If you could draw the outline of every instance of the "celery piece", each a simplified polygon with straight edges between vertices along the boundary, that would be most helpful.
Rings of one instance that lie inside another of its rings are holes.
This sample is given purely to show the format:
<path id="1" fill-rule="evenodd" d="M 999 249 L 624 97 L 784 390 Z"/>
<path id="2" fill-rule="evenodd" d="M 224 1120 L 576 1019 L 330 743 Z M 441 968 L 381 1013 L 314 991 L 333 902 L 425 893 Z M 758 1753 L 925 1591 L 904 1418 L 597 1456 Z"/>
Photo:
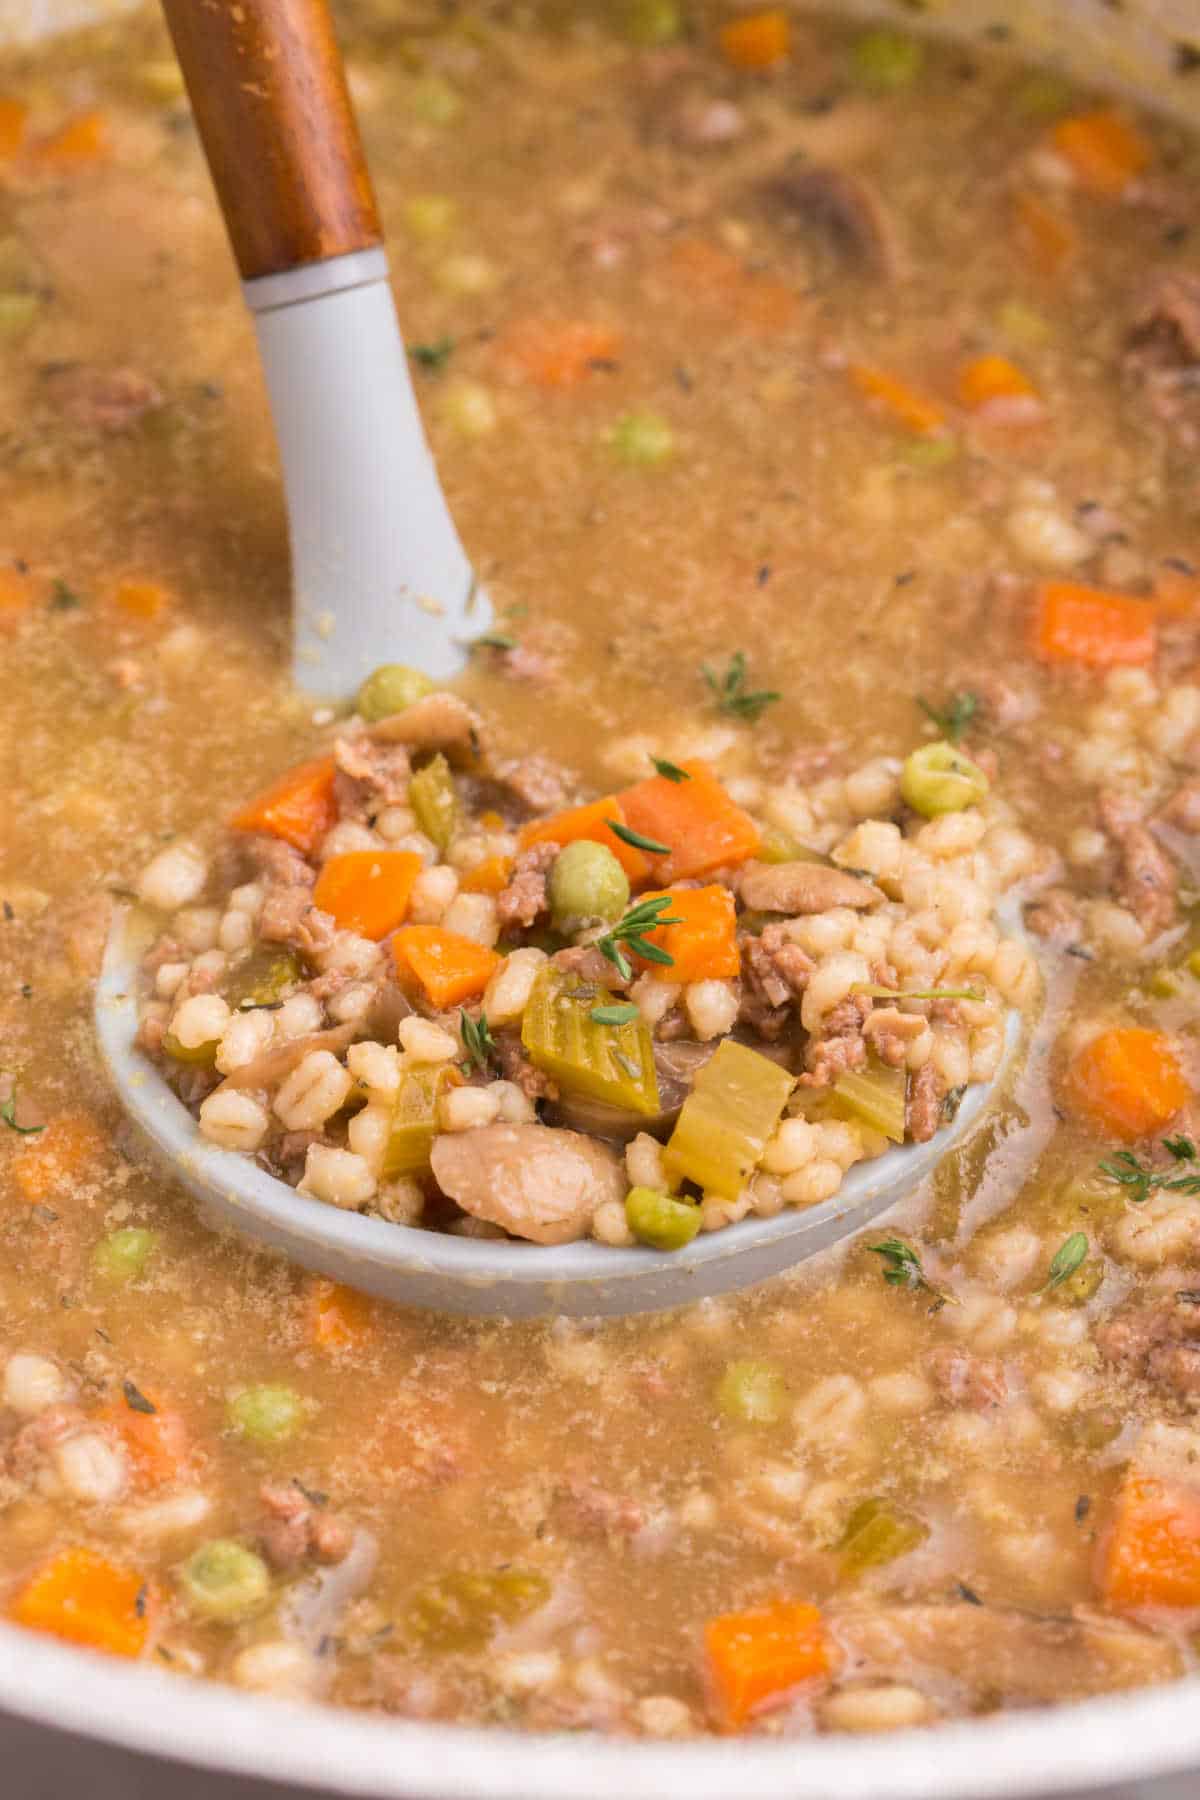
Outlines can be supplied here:
<path id="1" fill-rule="evenodd" d="M 599 1023 L 592 1012 L 615 1003 L 611 991 L 549 966 L 538 975 L 522 1021 L 522 1043 L 532 1062 L 566 1091 L 650 1116 L 661 1110 L 650 1030 L 640 1017 L 620 1025 Z"/>
<path id="2" fill-rule="evenodd" d="M 846 1071 L 834 1082 L 834 1091 L 845 1113 L 897 1143 L 903 1142 L 905 1136 L 906 1074 L 904 1067 L 892 1068 L 873 1055 L 863 1071 Z"/>
<path id="3" fill-rule="evenodd" d="M 622 0 L 620 12 L 620 27 L 627 40 L 641 47 L 652 48 L 674 41 L 682 35 L 684 20 L 677 0 Z"/>
<path id="4" fill-rule="evenodd" d="M 1165 964 L 1152 969 L 1145 978 L 1144 987 L 1148 994 L 1157 999 L 1169 999 L 1177 997 L 1183 990 L 1184 984 L 1180 970 Z"/>
<path id="5" fill-rule="evenodd" d="M 631 467 L 651 468 L 660 466 L 670 459 L 674 451 L 674 438 L 668 422 L 656 413 L 646 411 L 626 413 L 605 436 L 605 441 L 617 460 Z"/>
<path id="6" fill-rule="evenodd" d="M 232 967 L 224 984 L 223 996 L 233 1010 L 275 1005 L 282 1001 L 291 989 L 304 980 L 304 968 L 297 954 L 293 951 L 275 946 L 260 946 L 250 951 Z"/>
<path id="7" fill-rule="evenodd" d="M 725 1038 L 697 1076 L 692 1091 L 686 1099 L 665 1152 L 666 1167 L 675 1178 L 692 1180 L 703 1190 L 728 1199 L 736 1199 L 760 1159 L 794 1087 L 794 1077 L 760 1053 Z"/>
<path id="8" fill-rule="evenodd" d="M 914 1516 L 880 1498 L 870 1498 L 858 1505 L 851 1514 L 838 1545 L 843 1576 L 853 1577 L 892 1561 L 916 1549 L 929 1535 L 927 1526 Z"/>
<path id="9" fill-rule="evenodd" d="M 33 326 L 42 307 L 41 298 L 35 293 L 23 291 L 2 291 L 0 295 L 0 337 L 20 337 Z"/>
<path id="10" fill-rule="evenodd" d="M 444 852 L 457 830 L 460 811 L 458 796 L 446 757 L 440 752 L 412 776 L 409 785 L 409 801 L 420 829 L 435 845 L 440 852 Z"/>
<path id="11" fill-rule="evenodd" d="M 515 1624 L 541 1609 L 550 1598 L 550 1580 L 540 1571 L 506 1566 L 500 1570 L 477 1572 L 453 1570 L 440 1575 L 417 1590 L 407 1610 L 405 1635 L 428 1652 L 466 1652 L 485 1648 L 498 1627 Z"/>
<path id="12" fill-rule="evenodd" d="M 412 1066 L 404 1072 L 392 1108 L 391 1127 L 382 1167 L 384 1179 L 424 1172 L 429 1169 L 432 1146 L 437 1132 L 437 1104 L 447 1087 L 459 1085 L 461 1078 L 451 1063 Z"/>
<path id="13" fill-rule="evenodd" d="M 1081 1307 L 1087 1305 L 1103 1283 L 1105 1271 L 1101 1262 L 1095 1258 L 1089 1258 L 1057 1285 L 1054 1290 L 1055 1297 L 1064 1304 L 1074 1307 Z"/>
<path id="14" fill-rule="evenodd" d="M 921 71 L 924 61 L 924 47 L 918 40 L 893 30 L 881 28 L 866 33 L 855 42 L 851 55 L 853 71 L 861 85 L 876 93 L 897 93 L 912 85 Z"/>
<path id="15" fill-rule="evenodd" d="M 806 846 L 778 827 L 767 825 L 760 829 L 760 847 L 756 854 L 759 861 L 771 864 L 794 862 L 816 863 L 828 865 L 831 859 L 823 853 Z"/>
<path id="16" fill-rule="evenodd" d="M 172 1032 L 167 1032 L 163 1040 L 162 1050 L 172 1060 L 183 1065 L 197 1068 L 214 1066 L 219 1039 L 210 1040 L 195 1046 L 184 1046 Z"/>
<path id="17" fill-rule="evenodd" d="M 1192 976 L 1200 978 L 1200 949 L 1193 949 L 1186 958 L 1184 965 Z"/>
<path id="18" fill-rule="evenodd" d="M 777 1424 L 786 1414 L 789 1392 L 784 1376 L 774 1365 L 748 1360 L 741 1360 L 728 1364 L 715 1388 L 714 1397 L 719 1410 L 727 1417 L 740 1423 L 759 1424 Z"/>

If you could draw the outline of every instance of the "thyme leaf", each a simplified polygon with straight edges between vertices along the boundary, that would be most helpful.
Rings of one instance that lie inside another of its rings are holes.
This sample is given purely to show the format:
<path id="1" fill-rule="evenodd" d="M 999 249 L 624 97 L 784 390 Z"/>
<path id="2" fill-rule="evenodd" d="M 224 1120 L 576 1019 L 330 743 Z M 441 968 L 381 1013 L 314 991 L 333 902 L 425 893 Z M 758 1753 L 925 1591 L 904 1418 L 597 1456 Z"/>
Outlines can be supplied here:
<path id="1" fill-rule="evenodd" d="M 468 1060 L 462 1066 L 464 1073 L 469 1074 L 473 1067 L 486 1074 L 497 1057 L 497 1048 L 492 1037 L 486 1014 L 480 1013 L 477 1021 L 464 1009 L 460 1009 L 460 1036 Z"/>
<path id="2" fill-rule="evenodd" d="M 1099 1164 L 1099 1172 L 1109 1180 L 1124 1188 L 1130 1201 L 1136 1205 L 1145 1202 L 1154 1191 L 1170 1191 L 1193 1195 L 1200 1194 L 1200 1173 L 1173 1174 L 1168 1170 L 1156 1169 L 1149 1162 L 1139 1159 L 1132 1151 L 1123 1150 Z M 1189 1163 L 1197 1160 L 1196 1147 L 1190 1138 L 1181 1136 L 1171 1139 L 1163 1139 L 1163 1144 L 1177 1163 Z"/>
<path id="3" fill-rule="evenodd" d="M 634 1021 L 640 1016 L 638 1007 L 631 1003 L 603 1005 L 592 1008 L 589 1013 L 589 1018 L 594 1022 L 601 1025 L 621 1026 Z"/>
<path id="4" fill-rule="evenodd" d="M 1079 1230 L 1068 1236 L 1050 1262 L 1047 1278 L 1039 1292 L 1050 1292 L 1070 1278 L 1082 1265 L 1089 1254 L 1090 1244 L 1087 1235 Z"/>
<path id="5" fill-rule="evenodd" d="M 871 1253 L 880 1257 L 883 1263 L 882 1276 L 887 1285 L 928 1292 L 933 1298 L 933 1310 L 938 1311 L 948 1304 L 959 1304 L 955 1297 L 935 1286 L 926 1276 L 919 1256 L 913 1248 L 901 1240 L 893 1238 L 868 1246 Z"/>
<path id="6" fill-rule="evenodd" d="M 979 711 L 981 703 L 979 697 L 970 690 L 956 691 L 950 698 L 944 709 L 939 709 L 921 696 L 917 696 L 917 704 L 936 727 L 940 735 L 952 744 L 957 745 L 963 733 Z"/>
<path id="7" fill-rule="evenodd" d="M 689 773 L 678 765 L 666 759 L 653 757 L 651 760 L 656 771 L 659 775 L 676 784 L 692 779 Z"/>
<path id="8" fill-rule="evenodd" d="M 0 1104 L 0 1119 L 9 1129 L 22 1136 L 39 1134 L 45 1129 L 44 1125 L 23 1126 L 18 1123 L 15 1116 L 16 1100 L 15 1090 L 7 1099 Z"/>
<path id="9" fill-rule="evenodd" d="M 629 846 L 657 855 L 670 855 L 671 847 L 636 831 L 615 820 L 610 819 L 606 821 L 611 832 Z"/>
<path id="10" fill-rule="evenodd" d="M 631 979 L 633 971 L 622 947 L 626 946 L 641 958 L 664 966 L 673 966 L 674 959 L 669 953 L 647 940 L 646 933 L 664 926 L 683 922 L 681 917 L 668 913 L 673 900 L 669 894 L 655 896 L 636 905 L 606 933 L 596 941 L 596 947 L 626 981 Z"/>
<path id="11" fill-rule="evenodd" d="M 500 651 L 510 651 L 517 647 L 518 639 L 510 634 L 498 631 L 488 631 L 470 640 L 470 650 L 489 649 Z"/>
<path id="12" fill-rule="evenodd" d="M 155 1415 L 158 1408 L 137 1387 L 128 1377 L 123 1383 L 123 1392 L 126 1403 L 132 1411 L 147 1415 Z"/>
<path id="13" fill-rule="evenodd" d="M 79 595 L 61 578 L 54 578 L 49 604 L 52 611 L 69 611 L 81 609 L 83 602 Z"/>
<path id="14" fill-rule="evenodd" d="M 446 336 L 438 340 L 409 346 L 408 353 L 412 361 L 423 369 L 433 372 L 439 372 L 444 368 L 455 348 L 455 342 L 451 337 Z"/>
<path id="15" fill-rule="evenodd" d="M 749 690 L 746 685 L 746 661 L 744 653 L 739 650 L 733 654 L 723 675 L 716 673 L 705 664 L 701 666 L 701 672 L 719 710 L 744 722 L 755 722 L 769 705 L 783 698 L 780 692 L 773 690 Z"/>

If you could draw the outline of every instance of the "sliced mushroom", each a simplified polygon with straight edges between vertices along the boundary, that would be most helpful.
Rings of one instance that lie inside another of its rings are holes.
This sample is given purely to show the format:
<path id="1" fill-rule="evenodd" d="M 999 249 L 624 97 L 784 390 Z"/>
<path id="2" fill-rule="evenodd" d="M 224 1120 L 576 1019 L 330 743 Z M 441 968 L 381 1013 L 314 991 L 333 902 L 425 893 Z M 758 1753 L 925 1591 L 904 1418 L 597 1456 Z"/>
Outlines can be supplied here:
<path id="1" fill-rule="evenodd" d="M 361 1030 L 356 1023 L 347 1023 L 330 1029 L 304 1035 L 266 1049 L 247 1063 L 231 1072 L 215 1091 L 269 1089 L 280 1083 L 310 1052 L 324 1050 L 337 1054 L 351 1043 Z"/>
<path id="2" fill-rule="evenodd" d="M 375 741 L 400 744 L 415 750 L 455 750 L 477 752 L 481 741 L 482 725 L 479 715 L 457 695 L 449 692 L 437 691 L 426 696 L 401 711 L 380 720 L 369 728 L 367 735 Z"/>
<path id="3" fill-rule="evenodd" d="M 657 1113 L 648 1115 L 586 1097 L 562 1093 L 546 1107 L 547 1121 L 624 1145 L 642 1131 L 659 1138 L 668 1137 L 697 1074 L 716 1049 L 717 1041 L 702 1043 L 685 1039 L 655 1043 L 654 1052 L 660 1103 Z"/>
<path id="4" fill-rule="evenodd" d="M 907 1681 L 923 1670 L 950 1680 L 973 1701 L 999 1696 L 1016 1704 L 1050 1703 L 1177 1678 L 1182 1669 L 1178 1649 L 1165 1638 L 1110 1618 L 1085 1614 L 1057 1617 L 962 1603 L 887 1607 L 843 1613 L 834 1623 L 835 1636 L 864 1673 Z"/>
<path id="5" fill-rule="evenodd" d="M 575 1132 L 533 1124 L 498 1124 L 436 1138 L 432 1152 L 432 1171 L 440 1189 L 470 1215 L 500 1226 L 511 1235 L 544 1245 L 563 1244 L 586 1235 L 592 1218 L 601 1203 L 624 1198 L 625 1184 L 621 1163 L 612 1150 Z"/>
<path id="6" fill-rule="evenodd" d="M 810 228 L 822 234 L 844 260 L 864 273 L 889 282 L 904 273 L 904 260 L 894 224 L 881 198 L 865 177 L 834 166 L 803 165 L 786 167 L 765 180 L 759 191 L 777 219 Z"/>
<path id="7" fill-rule="evenodd" d="M 885 896 L 873 884 L 839 869 L 817 863 L 801 862 L 766 864 L 752 862 L 747 865 L 740 884 L 741 900 L 747 909 L 758 912 L 774 912 L 791 916 L 816 914 L 838 907 L 867 909 L 880 903 Z"/>

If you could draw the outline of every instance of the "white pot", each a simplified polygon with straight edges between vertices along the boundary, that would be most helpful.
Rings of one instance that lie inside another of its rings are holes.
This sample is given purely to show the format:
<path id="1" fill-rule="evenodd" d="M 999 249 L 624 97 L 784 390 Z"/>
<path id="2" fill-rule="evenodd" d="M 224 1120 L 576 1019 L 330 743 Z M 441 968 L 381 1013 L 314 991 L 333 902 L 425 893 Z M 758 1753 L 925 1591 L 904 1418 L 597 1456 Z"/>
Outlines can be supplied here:
<path id="1" fill-rule="evenodd" d="M 1200 1800 L 1200 1680 L 1052 1711 L 1020 1713 L 875 1739 L 707 1740 L 677 1745 L 563 1736 L 551 1738 L 402 1722 L 262 1699 L 80 1652 L 0 1624 L 0 1800 L 270 1800 L 285 1788 L 409 1800 L 1016 1800 L 1107 1794 L 1110 1800 Z M 971 41 L 995 37 L 998 21 L 1013 41 L 1085 78 L 1116 86 L 1200 125 L 1200 71 L 1187 72 L 1180 44 L 1200 45 L 1200 0 L 1125 0 L 1121 11 L 1100 0 L 938 0 L 927 11 L 840 1 L 844 10 L 897 16 L 908 29 L 927 27 Z M 120 8 L 120 0 L 0 0 L 0 42 L 25 42 Z"/>

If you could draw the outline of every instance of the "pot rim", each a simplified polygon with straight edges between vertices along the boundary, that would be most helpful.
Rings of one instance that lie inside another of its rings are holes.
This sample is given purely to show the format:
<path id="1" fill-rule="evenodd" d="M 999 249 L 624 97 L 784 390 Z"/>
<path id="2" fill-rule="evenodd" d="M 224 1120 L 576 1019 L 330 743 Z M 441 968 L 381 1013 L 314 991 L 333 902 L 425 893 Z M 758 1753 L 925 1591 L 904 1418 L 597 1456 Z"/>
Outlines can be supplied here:
<path id="1" fill-rule="evenodd" d="M 371 1717 L 188 1681 L 151 1669 L 136 1669 L 0 1624 L 0 1708 L 33 1722 L 195 1767 L 386 1800 L 564 1800 L 679 1800 L 728 1800 L 731 1793 L 752 1794 L 756 1800 L 811 1800 L 927 1800 L 935 1785 L 939 1800 L 1000 1800 L 1005 1795 L 1054 1794 L 1168 1774 L 1200 1763 L 1200 1684 L 1195 1677 L 1131 1694 L 869 1739 L 700 1740 L 678 1743 L 550 1737 Z"/>

